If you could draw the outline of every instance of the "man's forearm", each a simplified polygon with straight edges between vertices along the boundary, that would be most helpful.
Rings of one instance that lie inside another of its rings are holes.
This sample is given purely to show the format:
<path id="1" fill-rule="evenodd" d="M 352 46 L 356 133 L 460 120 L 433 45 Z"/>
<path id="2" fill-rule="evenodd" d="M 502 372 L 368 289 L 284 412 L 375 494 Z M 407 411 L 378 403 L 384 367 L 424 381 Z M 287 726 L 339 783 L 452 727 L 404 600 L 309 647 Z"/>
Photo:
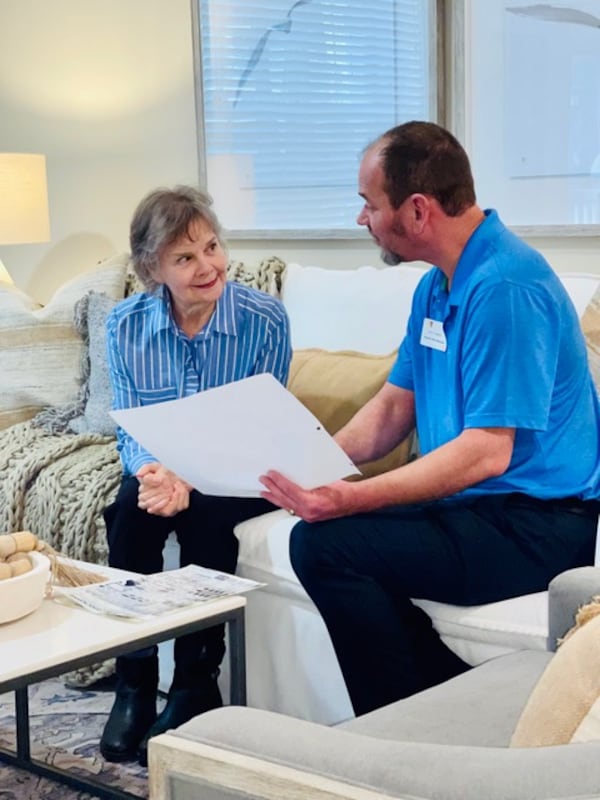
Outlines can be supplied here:
<path id="1" fill-rule="evenodd" d="M 361 513 L 392 505 L 423 503 L 451 496 L 492 477 L 502 474 L 508 467 L 512 453 L 514 434 L 513 429 L 473 429 L 465 431 L 460 436 L 428 454 L 408 464 L 373 478 L 351 484 L 348 501 L 351 506 L 345 513 Z"/>
<path id="2" fill-rule="evenodd" d="M 334 436 L 335 440 L 354 463 L 360 465 L 384 457 L 412 432 L 412 427 L 407 425 L 405 430 L 394 432 L 394 436 L 381 434 L 375 438 L 363 428 L 353 427 L 349 423 Z"/>
<path id="3" fill-rule="evenodd" d="M 384 456 L 408 436 L 414 428 L 414 406 L 412 393 L 387 384 L 380 392 L 360 410 L 354 416 L 334 437 L 336 441 L 354 462 L 358 464 L 365 463 Z"/>
<path id="4" fill-rule="evenodd" d="M 514 429 L 473 429 L 465 431 L 457 438 L 409 464 L 373 478 L 355 482 L 340 480 L 312 490 L 305 490 L 276 471 L 270 471 L 259 478 L 266 489 L 261 496 L 282 508 L 294 509 L 295 513 L 309 523 L 366 512 L 393 505 L 422 503 L 453 495 L 492 476 L 502 474 L 510 464 L 514 439 Z"/>

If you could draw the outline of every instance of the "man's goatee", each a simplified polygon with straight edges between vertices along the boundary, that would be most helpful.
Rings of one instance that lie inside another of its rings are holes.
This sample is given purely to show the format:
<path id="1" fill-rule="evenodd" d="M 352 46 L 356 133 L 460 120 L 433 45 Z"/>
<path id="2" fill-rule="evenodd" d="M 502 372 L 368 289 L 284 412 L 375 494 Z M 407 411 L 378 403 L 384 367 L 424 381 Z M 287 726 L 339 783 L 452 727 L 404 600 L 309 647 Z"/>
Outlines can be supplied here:
<path id="1" fill-rule="evenodd" d="M 400 264 L 404 262 L 404 258 L 400 255 L 383 249 L 381 251 L 381 258 L 383 262 L 387 265 L 391 266 L 395 266 Z"/>

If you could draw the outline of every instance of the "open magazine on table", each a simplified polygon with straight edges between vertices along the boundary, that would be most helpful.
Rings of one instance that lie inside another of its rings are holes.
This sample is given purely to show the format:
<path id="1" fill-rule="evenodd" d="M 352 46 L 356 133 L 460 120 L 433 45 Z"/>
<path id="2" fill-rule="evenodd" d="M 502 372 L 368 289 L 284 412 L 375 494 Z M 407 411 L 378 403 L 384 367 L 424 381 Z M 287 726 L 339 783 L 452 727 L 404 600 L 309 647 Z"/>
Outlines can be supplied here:
<path id="1" fill-rule="evenodd" d="M 66 599 L 91 612 L 127 618 L 148 618 L 187 606 L 247 592 L 265 584 L 195 565 L 189 565 L 181 568 L 148 575 L 137 574 L 104 582 L 75 587 L 54 587 L 55 596 L 59 599 Z"/>

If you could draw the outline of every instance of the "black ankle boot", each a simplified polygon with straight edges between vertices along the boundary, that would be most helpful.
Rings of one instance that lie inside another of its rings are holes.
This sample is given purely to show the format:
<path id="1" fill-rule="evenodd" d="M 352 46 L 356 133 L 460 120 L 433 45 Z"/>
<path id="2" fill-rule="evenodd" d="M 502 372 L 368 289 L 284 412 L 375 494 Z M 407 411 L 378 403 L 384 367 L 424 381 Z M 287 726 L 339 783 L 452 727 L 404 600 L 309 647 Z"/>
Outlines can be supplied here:
<path id="1" fill-rule="evenodd" d="M 176 666 L 173 682 L 169 691 L 166 706 L 141 741 L 138 752 L 139 763 L 143 766 L 147 766 L 147 754 L 148 740 L 152 737 L 178 727 L 195 716 L 211 709 L 222 706 L 222 699 L 217 681 L 219 671 L 209 674 L 202 674 L 201 667 L 196 666 L 196 671 L 192 675 L 186 667 L 180 668 Z"/>
<path id="2" fill-rule="evenodd" d="M 116 662 L 117 684 L 115 700 L 100 741 L 100 751 L 105 760 L 115 762 L 135 760 L 140 742 L 156 719 L 156 701 L 158 681 L 158 657 L 154 655 L 141 658 L 117 658 Z"/>

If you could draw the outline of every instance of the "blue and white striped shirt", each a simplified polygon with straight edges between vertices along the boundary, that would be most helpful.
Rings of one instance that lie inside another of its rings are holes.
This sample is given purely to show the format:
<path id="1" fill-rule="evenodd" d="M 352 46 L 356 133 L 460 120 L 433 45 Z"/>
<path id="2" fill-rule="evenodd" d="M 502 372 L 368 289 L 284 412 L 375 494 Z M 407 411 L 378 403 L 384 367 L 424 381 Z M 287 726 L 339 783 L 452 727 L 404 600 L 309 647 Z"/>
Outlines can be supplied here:
<path id="1" fill-rule="evenodd" d="M 191 340 L 180 330 L 173 319 L 168 291 L 163 287 L 155 294 L 137 294 L 122 301 L 112 310 L 107 319 L 108 364 L 113 392 L 112 409 L 130 408 L 180 398 L 260 373 L 272 373 L 284 386 L 287 380 L 291 355 L 288 317 L 282 303 L 270 295 L 234 282 L 226 282 L 224 290 L 208 323 Z M 142 465 L 157 460 L 122 429 L 117 429 L 117 446 L 125 475 L 134 475 Z"/>

